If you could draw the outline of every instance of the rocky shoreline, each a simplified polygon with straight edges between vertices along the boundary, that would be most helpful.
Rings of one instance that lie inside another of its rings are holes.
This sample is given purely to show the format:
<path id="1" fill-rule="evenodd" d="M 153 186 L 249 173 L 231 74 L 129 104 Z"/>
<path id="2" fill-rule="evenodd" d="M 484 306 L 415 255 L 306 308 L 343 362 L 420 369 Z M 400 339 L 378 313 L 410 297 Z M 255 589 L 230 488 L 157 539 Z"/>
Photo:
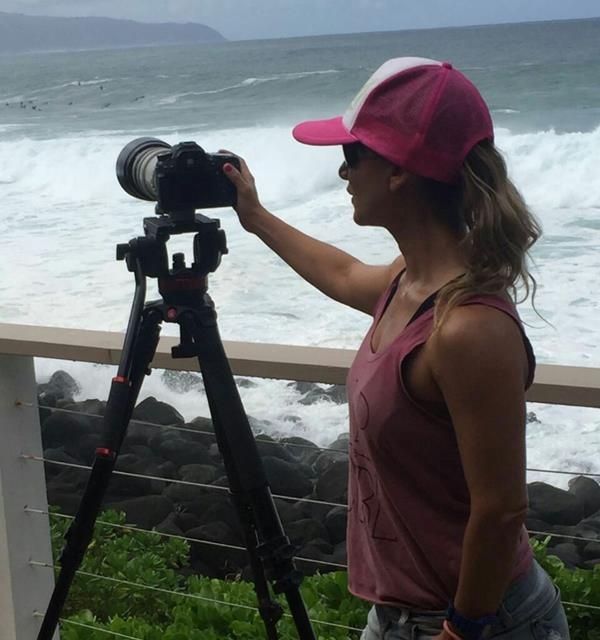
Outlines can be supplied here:
<path id="1" fill-rule="evenodd" d="M 192 539 L 190 561 L 186 571 L 219 578 L 248 572 L 246 554 L 241 534 L 237 515 L 229 496 L 227 479 L 210 418 L 199 417 L 187 423 L 176 409 L 153 398 L 148 398 L 138 404 L 134 412 L 104 502 L 104 507 L 124 511 L 128 522 L 141 528 Z M 279 515 L 287 535 L 297 548 L 297 565 L 306 574 L 340 569 L 347 562 L 345 549 L 348 457 L 346 433 L 324 448 L 300 437 L 287 437 L 276 441 L 262 433 L 260 420 L 249 418 Z M 89 475 L 89 470 L 64 466 L 93 464 L 106 402 L 93 399 L 75 402 L 79 384 L 67 373 L 59 371 L 38 388 L 48 501 L 67 515 L 75 515 Z M 589 569 L 600 563 L 600 484 L 588 477 L 579 476 L 572 478 L 566 491 L 541 482 L 529 483 L 528 488 L 530 505 L 526 525 L 538 539 L 552 533 L 550 553 L 559 557 L 567 567 Z M 311 383 L 292 383 L 303 393 L 302 402 L 311 403 L 324 398 L 337 403 L 345 402 L 345 389 L 337 386 L 327 388 Z M 196 374 L 165 372 L 166 383 L 188 387 L 203 384 Z M 252 380 L 238 379 L 238 384 L 253 384 Z"/>

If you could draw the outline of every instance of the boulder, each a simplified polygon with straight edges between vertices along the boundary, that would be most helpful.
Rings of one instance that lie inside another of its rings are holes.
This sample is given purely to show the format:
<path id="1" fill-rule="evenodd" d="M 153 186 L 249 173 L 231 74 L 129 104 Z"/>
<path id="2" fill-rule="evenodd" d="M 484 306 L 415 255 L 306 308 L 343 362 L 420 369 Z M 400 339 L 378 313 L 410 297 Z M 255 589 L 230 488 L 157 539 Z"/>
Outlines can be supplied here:
<path id="1" fill-rule="evenodd" d="M 182 415 L 173 407 L 150 396 L 138 404 L 133 411 L 132 418 L 138 420 L 154 424 L 165 425 L 183 425 L 185 421 Z"/>
<path id="2" fill-rule="evenodd" d="M 583 476 L 579 476 L 569 480 L 569 493 L 573 494 L 583 503 L 584 517 L 587 517 L 600 510 L 600 484 L 591 478 Z"/>
<path id="3" fill-rule="evenodd" d="M 558 524 L 573 525 L 578 524 L 583 517 L 584 511 L 584 506 L 583 502 L 579 497 L 568 492 L 542 482 L 532 482 L 528 487 L 529 502 L 532 509 L 538 513 L 541 519 L 552 524 Z"/>
<path id="4" fill-rule="evenodd" d="M 296 465 L 276 457 L 270 456 L 266 456 L 262 459 L 266 476 L 270 485 L 273 494 L 295 497 L 303 497 L 309 494 L 312 489 L 312 482 L 300 468 Z"/>
<path id="5" fill-rule="evenodd" d="M 193 372 L 170 370 L 162 370 L 161 379 L 165 386 L 174 392 L 183 394 L 193 390 L 202 391 L 205 389 L 201 375 Z"/>
<path id="6" fill-rule="evenodd" d="M 88 416 L 69 413 L 63 413 L 59 411 L 55 411 L 45 420 L 41 427 L 42 442 L 44 449 L 49 448 L 65 447 L 72 456 L 77 449 L 77 445 L 81 436 L 92 434 L 94 430 L 92 422 Z"/>
<path id="7" fill-rule="evenodd" d="M 285 461 L 292 463 L 298 462 L 298 458 L 288 449 L 282 444 L 266 437 L 263 435 L 256 439 L 256 443 L 258 454 L 261 457 L 269 456 L 278 458 Z"/>
<path id="8" fill-rule="evenodd" d="M 321 523 L 307 518 L 289 524 L 286 528 L 286 533 L 292 543 L 297 546 L 303 546 L 317 539 L 328 541 L 328 533 L 326 529 Z"/>
<path id="9" fill-rule="evenodd" d="M 184 531 L 180 528 L 178 514 L 171 512 L 166 517 L 163 521 L 157 524 L 154 528 L 154 530 L 160 533 L 167 534 L 173 536 L 184 536 Z"/>
<path id="10" fill-rule="evenodd" d="M 70 374 L 61 370 L 54 372 L 47 383 L 38 385 L 38 393 L 43 398 L 46 396 L 52 396 L 55 400 L 62 399 L 72 399 L 76 394 L 80 392 L 80 386 Z"/>
<path id="11" fill-rule="evenodd" d="M 280 442 L 287 451 L 296 459 L 306 464 L 312 464 L 316 454 L 320 453 L 319 447 L 311 441 L 301 437 L 296 436 L 280 438 Z"/>
<path id="12" fill-rule="evenodd" d="M 315 485 L 314 492 L 317 498 L 324 501 L 342 504 L 347 504 L 348 460 L 339 460 L 330 465 L 319 477 Z"/>
<path id="13" fill-rule="evenodd" d="M 184 465 L 179 468 L 179 476 L 181 480 L 198 484 L 209 484 L 215 480 L 217 472 L 217 468 L 212 464 L 190 464 L 188 465 Z"/>
<path id="14" fill-rule="evenodd" d="M 213 460 L 203 445 L 196 443 L 192 443 L 178 437 L 163 441 L 156 449 L 158 454 L 167 460 L 171 461 L 178 466 L 193 464 L 211 465 Z"/>
<path id="15" fill-rule="evenodd" d="M 144 530 L 152 530 L 155 526 L 164 521 L 167 516 L 173 511 L 173 503 L 164 496 L 160 495 L 152 495 L 133 498 L 116 502 L 117 503 L 107 504 L 105 508 L 125 512 L 126 516 L 126 523 L 133 524 Z"/>
<path id="16" fill-rule="evenodd" d="M 348 509 L 345 507 L 333 507 L 327 514 L 325 518 L 324 524 L 329 534 L 329 538 L 334 545 L 345 541 L 346 537 L 347 519 Z"/>
<path id="17" fill-rule="evenodd" d="M 551 555 L 554 555 L 560 559 L 568 568 L 573 569 L 578 567 L 582 561 L 577 549 L 576 545 L 570 542 L 567 542 L 558 544 L 552 548 Z"/>

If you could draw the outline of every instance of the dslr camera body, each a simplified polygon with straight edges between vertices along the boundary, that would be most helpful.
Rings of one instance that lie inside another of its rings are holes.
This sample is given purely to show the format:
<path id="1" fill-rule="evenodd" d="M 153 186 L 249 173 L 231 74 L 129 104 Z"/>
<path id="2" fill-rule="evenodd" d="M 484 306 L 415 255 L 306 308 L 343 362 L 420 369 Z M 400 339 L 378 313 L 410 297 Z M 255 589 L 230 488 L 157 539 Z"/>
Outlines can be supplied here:
<path id="1" fill-rule="evenodd" d="M 182 142 L 172 146 L 161 140 L 149 137 L 134 139 L 124 147 L 117 158 L 116 171 L 118 180 L 124 190 L 136 198 L 157 202 L 156 213 L 160 215 L 168 215 L 176 219 L 189 217 L 197 209 L 235 206 L 237 199 L 236 188 L 223 173 L 224 164 L 229 163 L 240 169 L 239 159 L 235 156 L 222 153 L 206 153 L 196 142 Z"/>

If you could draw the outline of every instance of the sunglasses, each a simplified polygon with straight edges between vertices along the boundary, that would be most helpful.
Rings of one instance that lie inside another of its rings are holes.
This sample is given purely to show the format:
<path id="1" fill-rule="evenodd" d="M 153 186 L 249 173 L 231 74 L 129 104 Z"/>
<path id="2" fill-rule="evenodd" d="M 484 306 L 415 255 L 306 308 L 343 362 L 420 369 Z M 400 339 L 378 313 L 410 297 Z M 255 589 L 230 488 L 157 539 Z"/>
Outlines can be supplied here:
<path id="1" fill-rule="evenodd" d="M 359 142 L 355 143 L 345 144 L 342 147 L 345 162 L 348 168 L 352 169 L 356 168 L 362 159 L 369 154 L 369 149 Z"/>

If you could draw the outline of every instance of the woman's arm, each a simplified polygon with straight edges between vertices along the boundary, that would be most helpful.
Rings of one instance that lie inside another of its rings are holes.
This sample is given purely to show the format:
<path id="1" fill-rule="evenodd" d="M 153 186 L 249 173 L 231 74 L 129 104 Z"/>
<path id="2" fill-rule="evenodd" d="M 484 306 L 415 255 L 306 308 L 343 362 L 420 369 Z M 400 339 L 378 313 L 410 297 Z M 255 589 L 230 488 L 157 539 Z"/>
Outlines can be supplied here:
<path id="1" fill-rule="evenodd" d="M 243 227 L 248 231 L 255 234 L 303 278 L 328 296 L 342 303 L 371 315 L 377 300 L 404 265 L 403 257 L 397 258 L 392 264 L 380 266 L 367 265 L 340 249 L 311 237 L 288 224 L 265 209 L 260 203 L 253 178 L 244 161 L 240 159 L 241 163 L 241 172 L 229 164 L 224 167 L 225 173 L 237 188 L 237 204 L 235 208 Z"/>
<path id="2" fill-rule="evenodd" d="M 521 333 L 514 320 L 502 312 L 482 305 L 469 305 L 455 308 L 440 329 L 431 336 L 431 360 L 434 377 L 443 395 L 452 419 L 471 500 L 470 515 L 464 537 L 458 588 L 454 600 L 455 607 L 463 615 L 473 618 L 496 613 L 513 573 L 518 541 L 528 506 L 525 469 L 525 435 L 526 409 L 524 391 L 528 365 Z"/>

